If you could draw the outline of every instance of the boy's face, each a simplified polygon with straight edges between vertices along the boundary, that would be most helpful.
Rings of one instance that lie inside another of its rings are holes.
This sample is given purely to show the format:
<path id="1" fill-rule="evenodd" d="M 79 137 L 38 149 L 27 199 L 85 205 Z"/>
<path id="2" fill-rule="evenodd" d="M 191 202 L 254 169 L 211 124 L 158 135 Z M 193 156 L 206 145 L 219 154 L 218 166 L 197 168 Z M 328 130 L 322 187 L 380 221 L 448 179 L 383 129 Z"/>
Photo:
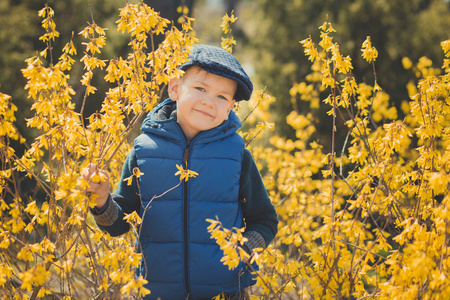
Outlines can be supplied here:
<path id="1" fill-rule="evenodd" d="M 235 103 L 234 97 L 237 87 L 237 82 L 233 80 L 207 72 L 198 67 L 194 66 L 186 71 L 182 78 L 175 78 L 170 81 L 169 86 L 169 97 L 173 100 L 177 101 L 177 120 L 186 136 L 191 141 L 199 132 L 211 129 L 219 125 L 224 121 L 228 119 L 229 113 Z"/>

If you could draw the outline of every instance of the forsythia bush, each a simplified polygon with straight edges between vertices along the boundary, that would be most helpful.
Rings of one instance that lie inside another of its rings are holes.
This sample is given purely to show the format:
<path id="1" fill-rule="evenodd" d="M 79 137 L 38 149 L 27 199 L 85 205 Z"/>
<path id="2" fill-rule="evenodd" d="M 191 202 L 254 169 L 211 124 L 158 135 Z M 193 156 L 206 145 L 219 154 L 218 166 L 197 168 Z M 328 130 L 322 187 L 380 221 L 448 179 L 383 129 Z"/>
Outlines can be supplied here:
<path id="1" fill-rule="evenodd" d="M 271 147 L 253 147 L 253 153 L 265 171 L 265 183 L 277 208 L 281 222 L 278 236 L 269 249 L 256 256 L 262 267 L 259 272 L 257 296 L 268 299 L 450 299 L 450 193 L 450 39 L 441 43 L 445 56 L 442 76 L 439 69 L 433 68 L 429 59 L 423 58 L 414 66 L 417 84 L 412 79 L 408 87 L 411 99 L 402 104 L 404 119 L 398 120 L 398 111 L 389 104 L 389 97 L 378 84 L 374 65 L 378 55 L 368 36 L 362 47 L 362 57 L 373 66 L 373 83 L 358 83 L 352 75 L 351 58 L 340 53 L 338 44 L 332 41 L 333 27 L 327 22 L 320 27 L 321 33 L 318 46 L 309 38 L 300 42 L 312 64 L 312 73 L 306 77 L 306 81 L 293 85 L 291 92 L 294 108 L 298 98 L 309 103 L 310 111 L 303 113 L 294 110 L 286 119 L 296 132 L 297 141 L 274 136 L 270 138 Z M 331 151 L 328 155 L 314 137 L 318 122 L 313 113 L 321 104 L 329 107 Z M 347 137 L 343 141 L 334 140 L 337 132 Z M 404 58 L 404 68 L 412 68 L 412 62 Z"/>
<path id="2" fill-rule="evenodd" d="M 327 22 L 321 28 L 321 39 L 317 45 L 309 38 L 301 42 L 312 64 L 312 71 L 304 82 L 293 85 L 291 92 L 294 107 L 298 99 L 309 104 L 310 112 L 293 111 L 286 119 L 296 132 L 296 141 L 273 135 L 265 145 L 260 132 L 272 129 L 268 106 L 275 100 L 263 91 L 257 92 L 249 103 L 250 115 L 244 118 L 251 129 L 242 133 L 263 173 L 266 186 L 280 217 L 279 234 L 267 250 L 249 256 L 238 248 L 243 239 L 241 229 L 224 229 L 219 220 L 209 220 L 211 234 L 224 251 L 223 263 L 233 268 L 240 259 L 258 262 L 257 286 L 251 289 L 253 299 L 448 299 L 450 295 L 450 199 L 448 195 L 450 174 L 450 40 L 442 42 L 445 58 L 442 70 L 435 69 L 425 57 L 414 65 L 405 57 L 404 66 L 416 72 L 408 87 L 411 99 L 403 104 L 402 120 L 377 82 L 375 70 L 372 83 L 358 83 L 352 75 L 351 58 L 341 54 L 338 44 L 332 41 L 333 26 Z M 142 116 L 161 100 L 163 90 L 170 77 L 180 74 L 176 67 L 186 60 L 186 50 L 197 40 L 192 36 L 191 19 L 183 16 L 181 32 L 144 4 L 127 4 L 120 12 L 117 29 L 130 35 L 131 52 L 128 57 L 103 61 L 96 57 L 106 43 L 105 30 L 93 22 L 80 33 L 86 40 L 82 61 L 85 72 L 81 80 L 85 89 L 81 112 L 75 112 L 72 96 L 76 93 L 68 83 L 76 49 L 71 40 L 64 48 L 62 55 L 55 61 L 52 45 L 59 35 L 52 19 L 53 11 L 47 6 L 39 12 L 45 33 L 41 38 L 47 48 L 28 60 L 23 73 L 28 82 L 25 88 L 33 102 L 34 115 L 27 124 L 40 133 L 20 158 L 11 147 L 10 140 L 25 142 L 14 125 L 17 108 L 9 96 L 0 93 L 0 297 L 7 299 L 34 299 L 52 295 L 59 299 L 79 299 L 132 298 L 146 295 L 145 278 L 133 276 L 141 257 L 132 244 L 138 233 L 139 217 L 133 214 L 126 217 L 135 230 L 123 237 L 111 238 L 97 229 L 88 212 L 93 203 L 85 193 L 86 183 L 79 174 L 88 163 L 94 162 L 109 171 L 113 186 L 119 180 L 122 164 L 130 147 L 128 137 Z M 88 125 L 83 118 L 84 103 L 94 97 L 96 90 L 91 81 L 97 68 L 106 69 L 105 81 L 115 84 L 106 94 L 101 111 L 90 116 Z M 315 137 L 318 121 L 314 113 L 321 105 L 329 108 L 330 125 L 331 153 L 327 153 Z M 362 57 L 375 68 L 377 52 L 368 37 L 362 46 Z M 236 18 L 225 16 L 223 28 L 228 37 L 222 46 L 231 52 L 234 44 L 229 27 Z M 37 185 L 34 194 L 24 194 L 21 185 L 26 176 Z M 158 34 L 165 34 L 165 40 L 157 49 L 151 39 Z M 179 176 L 186 180 L 193 175 L 180 168 Z M 346 137 L 343 141 L 335 139 L 338 133 Z"/>
<path id="3" fill-rule="evenodd" d="M 10 146 L 10 140 L 21 140 L 21 136 L 14 126 L 16 108 L 8 95 L 0 94 L 0 154 L 1 158 L 0 181 L 0 298 L 5 299 L 35 299 L 50 294 L 60 299 L 108 299 L 133 297 L 146 295 L 150 292 L 142 286 L 147 282 L 141 277 L 135 279 L 134 268 L 139 265 L 141 256 L 134 248 L 135 232 L 119 238 L 111 239 L 101 232 L 90 218 L 88 209 L 95 205 L 86 194 L 87 181 L 79 175 L 89 162 L 94 162 L 109 171 L 113 184 L 119 180 L 123 163 L 130 148 L 127 138 L 140 119 L 160 101 L 163 89 L 171 77 L 181 74 L 177 66 L 187 60 L 187 50 L 197 40 L 192 36 L 191 19 L 186 17 L 182 19 L 182 32 L 174 27 L 151 8 L 143 4 L 128 4 L 120 12 L 117 29 L 129 35 L 131 51 L 128 57 L 111 59 L 108 63 L 96 57 L 106 43 L 105 30 L 94 22 L 79 33 L 86 39 L 82 61 L 85 71 L 80 82 L 85 88 L 81 112 L 75 112 L 72 96 L 76 93 L 68 83 L 70 70 L 75 62 L 72 57 L 77 51 L 71 40 L 63 49 L 62 54 L 57 60 L 53 57 L 52 46 L 59 34 L 52 18 L 54 13 L 48 5 L 39 12 L 45 33 L 40 39 L 47 45 L 45 49 L 27 60 L 27 67 L 21 71 L 28 81 L 25 88 L 33 102 L 34 117 L 27 121 L 27 126 L 38 130 L 40 134 L 26 150 L 22 157 L 18 157 Z M 82 118 L 85 102 L 91 100 L 97 89 L 90 83 L 97 68 L 106 69 L 105 81 L 115 84 L 107 93 L 102 105 L 101 111 L 90 116 L 88 126 Z M 23 195 L 20 178 L 25 174 L 34 181 L 39 191 L 32 195 Z M 165 39 L 158 49 L 147 48 L 154 35 L 165 34 Z M 139 222 L 133 214 L 127 218 L 132 225 Z"/>

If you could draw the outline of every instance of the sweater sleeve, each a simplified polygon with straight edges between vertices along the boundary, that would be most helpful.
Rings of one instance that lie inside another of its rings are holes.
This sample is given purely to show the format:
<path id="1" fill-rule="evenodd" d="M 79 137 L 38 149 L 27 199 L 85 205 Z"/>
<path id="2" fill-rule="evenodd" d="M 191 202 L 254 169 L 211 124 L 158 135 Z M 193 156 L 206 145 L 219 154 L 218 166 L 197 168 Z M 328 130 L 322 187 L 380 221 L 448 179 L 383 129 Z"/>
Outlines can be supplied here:
<path id="1" fill-rule="evenodd" d="M 133 178 L 132 184 L 128 185 L 124 179 L 132 176 L 133 170 L 137 165 L 135 153 L 133 148 L 128 155 L 123 168 L 120 181 L 119 182 L 117 188 L 113 194 L 109 196 L 104 208 L 99 210 L 94 208 L 91 211 L 99 228 L 107 232 L 112 236 L 119 236 L 129 231 L 130 227 L 128 223 L 124 219 L 125 215 L 133 212 L 134 211 L 139 212 L 140 206 L 140 199 L 138 186 L 135 178 Z"/>
<path id="2" fill-rule="evenodd" d="M 269 243 L 273 240 L 278 230 L 278 222 L 276 210 L 270 200 L 259 172 L 251 154 L 247 149 L 245 149 L 241 174 L 239 200 L 241 201 L 246 225 L 246 229 L 243 235 L 249 240 L 244 245 L 251 251 L 256 247 L 266 248 Z"/>

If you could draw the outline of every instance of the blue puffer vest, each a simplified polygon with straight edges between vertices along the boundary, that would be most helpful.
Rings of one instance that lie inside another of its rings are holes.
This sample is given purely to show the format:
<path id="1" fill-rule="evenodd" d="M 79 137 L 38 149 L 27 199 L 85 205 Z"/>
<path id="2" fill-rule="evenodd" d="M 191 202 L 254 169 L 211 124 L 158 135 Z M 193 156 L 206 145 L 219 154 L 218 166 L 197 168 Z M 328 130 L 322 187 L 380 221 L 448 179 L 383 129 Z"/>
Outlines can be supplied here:
<path id="1" fill-rule="evenodd" d="M 143 133 L 134 140 L 138 167 L 143 174 L 139 179 L 140 189 L 144 206 L 148 206 L 148 210 L 141 209 L 142 224 L 140 242 L 144 258 L 139 271 L 149 282 L 147 286 L 152 292 L 146 299 L 178 300 L 176 299 L 210 299 L 222 292 L 233 294 L 254 283 L 250 271 L 243 264 L 231 271 L 220 262 L 223 253 L 207 231 L 208 222 L 205 220 L 219 218 L 225 228 L 244 227 L 242 212 L 238 199 L 240 174 L 245 144 L 236 131 L 242 123 L 232 111 L 228 120 L 218 127 L 200 133 L 191 143 L 189 147 L 182 131 L 174 117 L 162 119 L 155 117 L 162 108 L 175 107 L 174 101 L 168 99 L 156 107 L 147 117 L 142 126 Z M 197 177 L 180 183 L 180 178 L 174 175 L 177 171 L 176 164 L 184 166 L 183 158 L 188 153 L 188 168 L 198 173 Z"/>

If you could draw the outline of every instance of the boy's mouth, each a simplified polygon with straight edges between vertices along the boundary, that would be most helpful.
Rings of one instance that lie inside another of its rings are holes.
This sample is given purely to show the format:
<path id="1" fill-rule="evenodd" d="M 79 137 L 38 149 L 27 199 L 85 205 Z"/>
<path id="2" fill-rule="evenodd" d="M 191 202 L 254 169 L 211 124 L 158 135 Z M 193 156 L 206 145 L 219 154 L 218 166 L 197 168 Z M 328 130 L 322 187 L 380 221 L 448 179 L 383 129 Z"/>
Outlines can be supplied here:
<path id="1" fill-rule="evenodd" d="M 195 111 L 207 117 L 208 117 L 212 118 L 213 116 L 209 113 L 205 111 L 197 109 L 194 109 Z"/>

